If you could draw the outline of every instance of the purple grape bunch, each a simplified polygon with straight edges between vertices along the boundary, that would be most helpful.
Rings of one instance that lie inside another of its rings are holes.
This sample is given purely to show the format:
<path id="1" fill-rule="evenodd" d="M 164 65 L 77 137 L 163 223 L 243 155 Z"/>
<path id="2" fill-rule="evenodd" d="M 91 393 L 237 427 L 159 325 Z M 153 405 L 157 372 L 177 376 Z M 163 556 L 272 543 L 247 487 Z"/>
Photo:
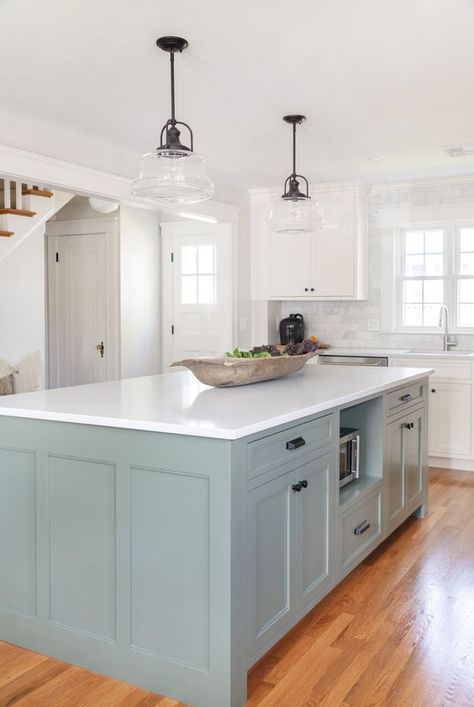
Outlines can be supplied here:
<path id="1" fill-rule="evenodd" d="M 308 339 L 306 339 L 301 342 L 296 344 L 289 344 L 286 348 L 285 353 L 291 356 L 297 355 L 301 355 L 309 353 L 318 350 L 318 344 Z"/>

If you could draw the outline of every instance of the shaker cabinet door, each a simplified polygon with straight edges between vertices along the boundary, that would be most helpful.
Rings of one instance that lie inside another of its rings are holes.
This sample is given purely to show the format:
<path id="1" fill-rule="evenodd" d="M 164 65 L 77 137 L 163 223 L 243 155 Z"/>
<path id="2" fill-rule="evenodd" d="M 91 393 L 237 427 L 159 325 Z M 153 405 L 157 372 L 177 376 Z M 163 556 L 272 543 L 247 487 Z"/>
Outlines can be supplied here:
<path id="1" fill-rule="evenodd" d="M 315 241 L 314 270 L 315 296 L 332 299 L 339 297 L 350 298 L 356 297 L 356 272 L 357 242 L 355 226 L 355 192 L 352 190 L 314 193 L 313 199 L 320 204 L 324 224 L 317 230 Z"/>
<path id="2" fill-rule="evenodd" d="M 424 411 L 421 410 L 408 416 L 405 420 L 405 426 L 403 429 L 403 436 L 404 488 L 404 506 L 411 509 L 421 496 L 423 488 L 423 466 L 424 444 Z"/>
<path id="3" fill-rule="evenodd" d="M 404 506 L 404 489 L 403 466 L 403 422 L 399 419 L 389 423 L 386 427 L 386 448 L 385 471 L 387 487 L 387 522 L 389 531 L 397 526 L 399 517 L 403 514 Z"/>
<path id="4" fill-rule="evenodd" d="M 290 508 L 293 504 L 293 493 L 291 486 L 294 481 L 294 472 L 292 471 L 249 492 L 247 501 L 248 505 L 248 531 L 247 606 L 248 624 L 247 628 L 249 657 L 255 654 L 288 619 L 291 597 L 291 574 L 292 554 L 290 548 L 292 533 L 291 526 L 293 515 Z"/>
<path id="5" fill-rule="evenodd" d="M 439 382 L 434 380 L 430 384 L 430 432 L 429 453 L 434 456 L 447 457 L 453 455 L 471 457 L 472 417 L 472 383 Z"/>
<path id="6" fill-rule="evenodd" d="M 312 253 L 314 234 L 310 233 L 293 234 L 271 233 L 270 238 L 271 248 L 268 254 L 270 269 L 270 296 L 275 298 L 298 297 L 308 297 L 314 294 L 314 284 L 312 284 Z"/>
<path id="7" fill-rule="evenodd" d="M 296 470 L 297 483 L 303 482 L 303 490 L 297 494 L 297 522 L 296 545 L 298 574 L 297 579 L 297 602 L 301 607 L 314 601 L 329 588 L 332 577 L 332 558 L 334 554 L 331 543 L 334 537 L 334 530 L 329 526 L 334 520 L 334 483 L 336 475 L 334 464 L 334 455 L 329 454 L 304 465 Z"/>

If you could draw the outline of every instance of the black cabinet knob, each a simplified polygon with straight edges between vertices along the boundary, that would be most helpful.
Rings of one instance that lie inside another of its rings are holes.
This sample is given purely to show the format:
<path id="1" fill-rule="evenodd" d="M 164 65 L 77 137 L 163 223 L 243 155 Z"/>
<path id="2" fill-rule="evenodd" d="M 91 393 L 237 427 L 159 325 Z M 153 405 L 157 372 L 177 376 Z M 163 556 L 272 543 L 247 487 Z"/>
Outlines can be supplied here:
<path id="1" fill-rule="evenodd" d="M 314 292 L 315 288 L 311 287 L 313 288 L 310 288 L 311 292 Z"/>
<path id="2" fill-rule="evenodd" d="M 293 492 L 301 492 L 302 488 L 302 487 L 301 483 L 295 483 L 297 484 L 293 484 L 292 487 Z"/>
<path id="3" fill-rule="evenodd" d="M 436 393 L 436 389 L 432 388 L 431 391 L 431 393 Z"/>
<path id="4" fill-rule="evenodd" d="M 306 480 L 302 480 L 299 482 L 302 488 L 305 489 L 308 487 L 308 481 Z"/>
<path id="5" fill-rule="evenodd" d="M 307 292 L 309 291 L 309 288 L 305 287 L 307 288 L 304 288 L 304 291 Z"/>

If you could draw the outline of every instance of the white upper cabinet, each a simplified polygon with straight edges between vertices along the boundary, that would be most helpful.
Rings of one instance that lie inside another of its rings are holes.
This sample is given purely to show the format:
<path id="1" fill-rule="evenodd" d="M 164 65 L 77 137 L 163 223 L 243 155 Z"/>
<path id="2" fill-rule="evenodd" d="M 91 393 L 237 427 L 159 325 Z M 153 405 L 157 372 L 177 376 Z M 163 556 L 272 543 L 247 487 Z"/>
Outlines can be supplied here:
<path id="1" fill-rule="evenodd" d="M 271 200 L 279 196 L 274 190 L 255 190 L 251 192 L 251 293 L 254 300 L 282 299 L 351 300 L 365 299 L 367 295 L 367 191 L 361 184 L 313 185 L 310 192 L 313 200 L 321 205 L 324 223 L 312 233 L 298 235 L 273 233 L 265 227 Z"/>

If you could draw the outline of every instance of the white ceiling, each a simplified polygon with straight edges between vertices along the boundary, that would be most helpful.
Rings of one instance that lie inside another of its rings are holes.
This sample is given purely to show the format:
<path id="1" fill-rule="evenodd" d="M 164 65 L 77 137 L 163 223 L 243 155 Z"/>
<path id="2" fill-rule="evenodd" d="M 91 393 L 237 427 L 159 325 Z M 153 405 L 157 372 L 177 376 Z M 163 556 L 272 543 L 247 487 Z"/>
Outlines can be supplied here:
<path id="1" fill-rule="evenodd" d="M 290 170 L 290 128 L 280 120 L 288 112 L 303 112 L 309 117 L 299 133 L 299 168 L 311 181 L 362 178 L 374 181 L 469 173 L 474 173 L 474 157 L 450 158 L 440 146 L 474 142 L 474 2 L 470 0 L 302 0 L 292 3 L 282 0 L 135 0 L 3 0 L 0 5 L 0 93 L 3 107 L 15 113 L 115 145 L 137 155 L 157 145 L 159 131 L 168 116 L 169 97 L 168 57 L 154 46 L 157 36 L 176 33 L 189 39 L 190 48 L 176 58 L 178 117 L 194 126 L 196 150 L 208 158 L 210 174 L 222 182 L 247 187 L 279 185 Z"/>

